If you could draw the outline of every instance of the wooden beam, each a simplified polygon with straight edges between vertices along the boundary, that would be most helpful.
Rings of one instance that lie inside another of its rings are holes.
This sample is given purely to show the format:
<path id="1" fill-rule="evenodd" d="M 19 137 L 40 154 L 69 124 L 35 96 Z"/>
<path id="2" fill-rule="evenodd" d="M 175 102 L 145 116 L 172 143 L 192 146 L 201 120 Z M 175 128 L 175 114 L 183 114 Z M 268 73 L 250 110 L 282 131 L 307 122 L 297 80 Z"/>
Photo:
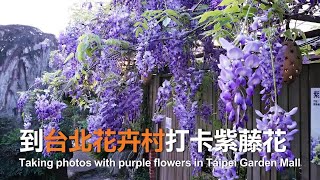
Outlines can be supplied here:
<path id="1" fill-rule="evenodd" d="M 286 19 L 290 19 L 304 21 L 318 23 L 320 23 L 320 18 L 319 16 L 305 15 L 301 14 L 297 14 L 295 15 L 287 16 Z"/>
<path id="2" fill-rule="evenodd" d="M 313 38 L 319 36 L 320 36 L 320 29 L 318 29 L 314 30 L 305 32 L 306 38 Z M 299 36 L 299 38 L 298 36 L 296 40 L 299 40 L 303 39 L 303 38 Z"/>

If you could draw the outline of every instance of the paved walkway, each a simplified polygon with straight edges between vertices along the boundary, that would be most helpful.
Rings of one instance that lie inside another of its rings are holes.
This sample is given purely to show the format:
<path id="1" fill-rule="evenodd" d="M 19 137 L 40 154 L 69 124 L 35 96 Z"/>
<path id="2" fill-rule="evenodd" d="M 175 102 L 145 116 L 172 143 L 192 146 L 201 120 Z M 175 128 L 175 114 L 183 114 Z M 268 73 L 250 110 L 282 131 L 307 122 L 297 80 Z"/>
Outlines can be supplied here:
<path id="1" fill-rule="evenodd" d="M 91 154 L 87 153 L 86 153 L 79 151 L 75 152 L 74 151 L 73 157 L 74 158 L 70 159 L 75 161 L 76 159 L 84 161 L 90 160 L 92 165 L 91 167 L 68 167 L 68 175 L 69 179 L 74 180 L 115 180 L 111 178 L 108 178 L 108 174 L 105 168 L 100 168 L 96 167 L 93 161 L 95 160 L 89 155 Z"/>

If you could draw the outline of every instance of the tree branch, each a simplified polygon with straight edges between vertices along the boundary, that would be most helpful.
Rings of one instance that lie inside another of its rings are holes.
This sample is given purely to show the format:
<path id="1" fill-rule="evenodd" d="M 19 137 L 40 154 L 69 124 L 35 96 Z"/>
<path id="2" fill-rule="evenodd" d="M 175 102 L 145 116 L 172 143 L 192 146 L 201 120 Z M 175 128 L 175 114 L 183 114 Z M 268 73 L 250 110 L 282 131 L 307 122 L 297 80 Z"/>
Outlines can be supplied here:
<path id="1" fill-rule="evenodd" d="M 191 8 L 191 9 L 193 13 L 195 9 L 196 10 L 200 4 L 201 4 L 203 0 L 200 0 L 195 6 Z"/>

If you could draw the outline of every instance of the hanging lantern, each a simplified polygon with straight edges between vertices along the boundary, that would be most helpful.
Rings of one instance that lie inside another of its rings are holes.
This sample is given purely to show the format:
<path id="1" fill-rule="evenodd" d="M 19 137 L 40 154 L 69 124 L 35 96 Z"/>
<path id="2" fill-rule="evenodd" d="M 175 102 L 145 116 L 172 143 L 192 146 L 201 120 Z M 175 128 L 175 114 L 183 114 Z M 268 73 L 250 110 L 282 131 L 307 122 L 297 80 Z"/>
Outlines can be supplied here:
<path id="1" fill-rule="evenodd" d="M 301 52 L 299 48 L 295 42 L 291 41 L 287 41 L 282 44 L 288 47 L 286 49 L 285 52 L 285 59 L 283 69 L 283 81 L 288 84 L 292 83 L 299 75 L 302 70 L 302 57 Z"/>

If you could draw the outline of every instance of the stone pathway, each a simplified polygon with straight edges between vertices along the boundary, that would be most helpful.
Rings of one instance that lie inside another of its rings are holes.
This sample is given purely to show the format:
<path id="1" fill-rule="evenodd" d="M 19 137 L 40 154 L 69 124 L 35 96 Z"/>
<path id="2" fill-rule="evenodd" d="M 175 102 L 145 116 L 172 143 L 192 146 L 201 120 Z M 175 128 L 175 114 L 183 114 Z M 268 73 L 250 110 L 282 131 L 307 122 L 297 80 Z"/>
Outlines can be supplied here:
<path id="1" fill-rule="evenodd" d="M 70 161 L 75 161 L 79 160 L 84 161 L 91 161 L 91 166 L 89 167 L 68 167 L 67 171 L 69 180 L 127 180 L 129 175 L 129 171 L 127 169 L 123 168 L 119 169 L 118 166 L 117 162 L 121 160 L 127 160 L 132 152 L 130 151 L 132 150 L 124 150 L 123 152 L 110 153 L 106 159 L 110 159 L 114 160 L 116 165 L 111 167 L 96 167 L 94 162 L 95 160 L 94 158 L 90 156 L 90 153 L 86 153 L 79 151 L 73 153 L 73 157 Z"/>
<path id="2" fill-rule="evenodd" d="M 74 152 L 73 158 L 70 160 L 74 160 L 75 161 L 77 159 L 85 161 L 90 160 L 92 165 L 91 167 L 68 167 L 68 171 L 67 169 L 69 179 L 72 180 L 115 180 L 111 178 L 108 178 L 108 174 L 105 168 L 100 168 L 96 167 L 93 161 L 95 160 L 91 157 L 89 153 L 86 153 L 78 151 L 79 152 Z"/>
<path id="3" fill-rule="evenodd" d="M 77 159 L 85 161 L 90 160 L 92 165 L 91 167 L 68 167 L 68 176 L 69 178 L 73 176 L 78 173 L 84 172 L 96 169 L 96 166 L 95 166 L 93 161 L 95 160 L 93 158 L 89 156 L 89 154 L 79 151 L 75 152 L 74 151 L 73 158 L 71 160 L 75 161 Z"/>

